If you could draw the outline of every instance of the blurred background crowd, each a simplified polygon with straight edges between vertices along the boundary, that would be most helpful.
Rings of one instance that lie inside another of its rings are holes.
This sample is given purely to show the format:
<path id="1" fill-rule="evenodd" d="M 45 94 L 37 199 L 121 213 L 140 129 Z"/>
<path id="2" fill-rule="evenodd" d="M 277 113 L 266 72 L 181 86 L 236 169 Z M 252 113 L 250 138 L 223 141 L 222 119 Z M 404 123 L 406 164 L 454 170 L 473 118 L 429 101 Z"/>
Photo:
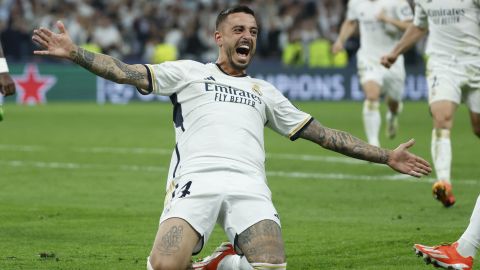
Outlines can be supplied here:
<path id="1" fill-rule="evenodd" d="M 157 63 L 168 60 L 183 59 L 192 59 L 204 62 L 215 61 L 217 57 L 217 48 L 213 39 L 216 18 L 220 10 L 235 3 L 248 5 L 255 11 L 261 29 L 257 46 L 257 57 L 264 59 L 281 59 L 285 65 L 319 67 L 343 67 L 354 59 L 354 54 L 358 46 L 358 39 L 350 39 L 343 54 L 331 55 L 330 47 L 336 38 L 345 15 L 348 0 L 162 0 L 0 0 L 0 36 L 7 58 L 12 61 L 30 61 L 35 46 L 31 41 L 32 30 L 40 26 L 56 29 L 54 25 L 57 20 L 63 20 L 74 42 L 92 51 L 105 53 L 128 62 Z"/>

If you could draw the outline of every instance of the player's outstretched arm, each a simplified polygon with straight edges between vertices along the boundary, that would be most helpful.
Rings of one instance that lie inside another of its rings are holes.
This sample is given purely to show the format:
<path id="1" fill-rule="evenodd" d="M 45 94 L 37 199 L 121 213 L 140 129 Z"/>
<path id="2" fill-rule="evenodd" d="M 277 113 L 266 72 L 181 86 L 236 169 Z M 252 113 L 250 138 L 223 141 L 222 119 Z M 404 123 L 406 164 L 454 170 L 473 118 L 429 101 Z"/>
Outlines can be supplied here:
<path id="1" fill-rule="evenodd" d="M 391 52 L 381 58 L 381 64 L 388 68 L 390 68 L 396 61 L 399 55 L 403 54 L 405 52 L 412 46 L 417 42 L 427 33 L 427 29 L 421 28 L 417 26 L 412 23 L 407 29 L 400 40 Z"/>
<path id="2" fill-rule="evenodd" d="M 132 65 L 126 64 L 117 59 L 107 55 L 97 53 L 93 53 L 79 47 L 73 43 L 66 29 L 62 22 L 58 21 L 57 26 L 60 33 L 55 33 L 48 29 L 42 27 L 34 30 L 32 40 L 39 44 L 43 50 L 36 50 L 33 54 L 40 55 L 53 56 L 68 59 L 78 64 L 93 73 L 106 79 L 119 83 L 126 84 L 130 84 L 142 89 L 148 89 L 149 85 L 147 71 L 143 65 Z"/>
<path id="3" fill-rule="evenodd" d="M 15 84 L 9 74 L 9 71 L 8 66 L 6 61 L 1 43 L 0 44 L 0 94 L 4 96 L 14 95 L 15 91 Z"/>
<path id="4" fill-rule="evenodd" d="M 355 158 L 382 164 L 386 164 L 396 171 L 416 177 L 420 177 L 423 175 L 428 175 L 432 170 L 429 163 L 423 159 L 407 151 L 414 143 L 413 139 L 399 146 L 394 150 L 383 149 L 369 144 L 346 132 L 333 129 L 322 126 L 318 121 L 314 120 L 300 135 L 300 137 L 314 142 L 327 149 Z"/>
<path id="5" fill-rule="evenodd" d="M 332 47 L 332 51 L 333 53 L 337 53 L 343 50 L 344 48 L 344 43 L 352 36 L 356 29 L 358 25 L 358 22 L 354 20 L 350 20 L 346 19 L 342 24 L 341 27 L 340 32 L 337 38 Z"/>
<path id="6" fill-rule="evenodd" d="M 392 17 L 387 16 L 387 15 L 384 9 L 377 15 L 377 19 L 385 23 L 391 24 L 392 25 L 398 28 L 399 30 L 404 31 L 412 24 L 412 20 L 399 20 Z"/>

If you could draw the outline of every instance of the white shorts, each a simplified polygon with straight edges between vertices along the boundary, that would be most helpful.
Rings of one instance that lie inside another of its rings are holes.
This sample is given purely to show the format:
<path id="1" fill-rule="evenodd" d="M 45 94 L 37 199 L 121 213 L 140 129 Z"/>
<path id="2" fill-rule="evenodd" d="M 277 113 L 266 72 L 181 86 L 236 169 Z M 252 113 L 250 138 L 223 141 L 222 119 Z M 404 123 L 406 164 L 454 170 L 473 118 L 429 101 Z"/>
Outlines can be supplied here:
<path id="1" fill-rule="evenodd" d="M 194 255 L 200 252 L 204 245 L 208 240 L 217 222 L 222 227 L 231 243 L 235 243 L 236 236 L 251 226 L 263 220 L 271 220 L 280 225 L 279 217 L 271 199 L 271 192 L 262 176 L 244 174 L 237 172 L 224 171 L 220 172 L 197 173 L 187 174 L 173 180 L 172 184 L 175 188 L 166 194 L 164 210 L 160 219 L 160 223 L 170 218 L 181 218 L 188 222 L 199 234 L 201 238 L 194 250 Z"/>
<path id="2" fill-rule="evenodd" d="M 434 61 L 433 59 L 429 59 L 427 66 L 427 80 L 429 88 L 429 104 L 442 100 L 448 100 L 458 104 L 464 102 L 471 111 L 476 113 L 480 113 L 480 65 L 455 63 L 451 61 L 447 62 Z"/>
<path id="3" fill-rule="evenodd" d="M 380 85 L 381 93 L 397 101 L 401 101 L 403 97 L 405 85 L 405 81 L 406 75 L 403 60 L 403 58 L 399 58 L 395 64 L 389 69 L 386 68 L 380 64 L 380 59 L 367 58 L 359 57 L 357 62 L 358 74 L 360 79 L 360 83 L 363 84 L 369 81 L 373 81 Z"/>

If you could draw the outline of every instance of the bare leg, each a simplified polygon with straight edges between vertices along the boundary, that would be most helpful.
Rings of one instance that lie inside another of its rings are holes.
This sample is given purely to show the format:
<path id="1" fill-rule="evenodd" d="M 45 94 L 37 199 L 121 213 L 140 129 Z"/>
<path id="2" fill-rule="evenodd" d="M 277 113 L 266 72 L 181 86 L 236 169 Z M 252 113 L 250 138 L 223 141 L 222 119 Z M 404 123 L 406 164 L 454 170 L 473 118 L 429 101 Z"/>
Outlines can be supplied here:
<path id="1" fill-rule="evenodd" d="M 470 111 L 470 116 L 472 129 L 475 135 L 480 138 L 480 113 L 476 113 L 472 111 Z"/>
<path id="2" fill-rule="evenodd" d="M 198 234 L 185 220 L 178 218 L 170 218 L 160 224 L 152 250 L 150 254 L 149 261 L 152 268 L 156 270 L 175 269 L 179 270 L 186 269 L 190 266 L 190 261 L 193 250 L 200 239 Z"/>
<path id="3" fill-rule="evenodd" d="M 386 101 L 388 106 L 388 110 L 386 116 L 386 134 L 389 139 L 392 139 L 396 136 L 398 128 L 398 116 L 401 111 L 401 102 L 391 98 L 391 97 L 386 96 Z"/>
<path id="4" fill-rule="evenodd" d="M 238 236 L 238 245 L 250 263 L 261 263 L 280 264 L 285 263 L 286 260 L 284 248 L 284 243 L 282 238 L 281 229 L 279 225 L 273 221 L 269 220 L 263 220 L 253 225 Z"/>

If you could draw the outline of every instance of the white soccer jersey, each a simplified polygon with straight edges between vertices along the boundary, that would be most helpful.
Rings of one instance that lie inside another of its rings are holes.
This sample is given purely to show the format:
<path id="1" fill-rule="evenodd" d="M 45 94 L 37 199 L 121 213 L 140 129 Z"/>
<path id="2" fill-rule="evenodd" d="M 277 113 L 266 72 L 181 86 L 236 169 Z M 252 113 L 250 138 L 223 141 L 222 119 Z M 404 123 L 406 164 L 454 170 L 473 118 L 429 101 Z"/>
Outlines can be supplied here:
<path id="1" fill-rule="evenodd" d="M 150 73 L 153 92 L 157 94 L 169 96 L 174 106 L 173 113 L 173 120 L 176 132 L 176 145 L 172 155 L 169 173 L 169 183 L 173 178 L 190 173 L 221 171 L 236 171 L 248 173 L 252 173 L 265 179 L 264 126 L 268 126 L 277 132 L 293 140 L 297 138 L 299 131 L 311 121 L 312 117 L 293 106 L 274 86 L 267 82 L 247 76 L 241 77 L 230 76 L 223 72 L 217 65 L 212 63 L 206 64 L 188 60 L 182 60 L 153 65 L 146 65 Z"/>
<path id="2" fill-rule="evenodd" d="M 403 32 L 394 26 L 380 21 L 376 18 L 383 9 L 387 16 L 399 20 L 404 21 L 413 20 L 413 14 L 411 8 L 406 0 L 350 0 L 348 4 L 347 13 L 347 20 L 354 20 L 358 21 L 360 32 L 360 47 L 357 56 L 366 59 L 375 59 L 378 63 L 381 57 L 391 51 L 395 44 L 400 39 Z"/>
<path id="3" fill-rule="evenodd" d="M 429 34 L 427 50 L 427 54 L 436 58 L 445 59 L 470 59 L 478 62 L 480 58 L 480 5 L 478 0 L 415 0 L 415 15 L 414 24 L 420 27 L 429 29 Z"/>

